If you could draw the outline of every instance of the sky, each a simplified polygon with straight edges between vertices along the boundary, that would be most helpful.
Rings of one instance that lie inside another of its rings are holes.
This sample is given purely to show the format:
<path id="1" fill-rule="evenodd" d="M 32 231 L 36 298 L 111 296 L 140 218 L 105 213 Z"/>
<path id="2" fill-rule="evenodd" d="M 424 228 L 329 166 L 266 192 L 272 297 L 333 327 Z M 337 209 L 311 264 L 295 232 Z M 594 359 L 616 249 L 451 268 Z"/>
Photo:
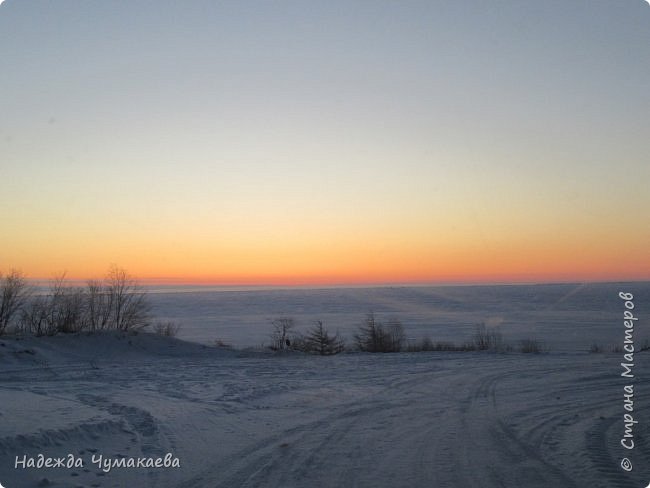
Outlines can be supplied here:
<path id="1" fill-rule="evenodd" d="M 101 277 L 115 263 L 145 281 L 178 283 L 311 285 L 316 284 L 609 281 L 650 280 L 650 5 L 642 0 L 346 1 L 182 1 L 6 0 L 0 7 L 0 272 L 15 268 L 33 278 L 48 278 L 64 271 L 75 280 Z"/>

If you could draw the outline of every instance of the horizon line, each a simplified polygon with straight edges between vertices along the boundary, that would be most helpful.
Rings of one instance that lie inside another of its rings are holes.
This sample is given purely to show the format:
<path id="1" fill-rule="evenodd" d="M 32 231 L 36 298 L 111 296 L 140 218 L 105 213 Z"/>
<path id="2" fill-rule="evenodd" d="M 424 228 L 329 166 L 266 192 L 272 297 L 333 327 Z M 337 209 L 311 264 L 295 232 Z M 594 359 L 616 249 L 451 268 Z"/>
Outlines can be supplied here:
<path id="1" fill-rule="evenodd" d="M 562 279 L 527 279 L 477 280 L 448 280 L 388 281 L 346 282 L 342 281 L 322 282 L 297 282 L 293 283 L 281 282 L 223 282 L 203 280 L 184 280 L 153 278 L 141 279 L 132 277 L 142 287 L 191 287 L 202 288 L 263 289 L 267 288 L 284 289 L 351 288 L 410 287 L 445 286 L 488 286 L 541 285 L 582 284 L 649 283 L 650 278 L 632 278 L 582 279 L 578 277 Z M 52 278 L 33 278 L 25 277 L 28 282 L 36 286 L 46 286 L 52 282 Z M 85 285 L 91 278 L 82 279 L 72 278 L 64 281 L 72 285 Z"/>

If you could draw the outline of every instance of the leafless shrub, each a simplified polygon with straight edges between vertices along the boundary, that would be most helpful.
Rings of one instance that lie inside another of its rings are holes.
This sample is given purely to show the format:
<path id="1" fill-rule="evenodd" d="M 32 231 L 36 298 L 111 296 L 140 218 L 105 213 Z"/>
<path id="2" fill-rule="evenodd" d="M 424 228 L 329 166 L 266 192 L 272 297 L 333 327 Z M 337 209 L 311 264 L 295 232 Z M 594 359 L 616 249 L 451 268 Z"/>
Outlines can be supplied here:
<path id="1" fill-rule="evenodd" d="M 115 329 L 125 331 L 134 331 L 149 324 L 149 307 L 145 293 L 136 281 L 122 269 L 112 265 L 104 282 L 94 280 L 87 283 L 85 288 L 68 285 L 64 273 L 54 278 L 47 294 L 33 297 L 23 308 L 20 320 L 22 330 L 38 335 L 53 335 L 57 333 L 70 333 L 85 330 L 96 331 L 108 329 Z"/>
<path id="2" fill-rule="evenodd" d="M 123 331 L 132 331 L 148 326 L 150 319 L 150 308 L 145 291 L 136 280 L 123 269 L 115 265 L 111 265 L 104 281 L 91 280 L 86 283 L 86 311 L 88 328 L 92 331 L 115 329 Z"/>
<path id="3" fill-rule="evenodd" d="M 426 336 L 419 341 L 413 342 L 408 345 L 407 351 L 412 352 L 425 352 L 429 351 L 444 352 L 467 352 L 476 351 L 477 347 L 474 342 L 467 342 L 460 344 L 448 341 L 441 341 L 433 342 L 430 338 Z"/>
<path id="4" fill-rule="evenodd" d="M 460 350 L 466 352 L 470 352 L 475 351 L 478 349 L 473 341 L 466 341 L 460 346 Z"/>
<path id="5" fill-rule="evenodd" d="M 443 341 L 433 342 L 430 337 L 426 336 L 417 341 L 411 343 L 407 347 L 407 351 L 412 352 L 442 351 L 459 351 L 464 350 L 462 345 L 457 345 L 452 342 L 447 341 Z"/>
<path id="6" fill-rule="evenodd" d="M 603 346 L 596 343 L 595 343 L 591 345 L 589 351 L 591 353 L 603 353 L 604 351 L 604 350 Z"/>
<path id="7" fill-rule="evenodd" d="M 494 351 L 501 352 L 509 349 L 504 342 L 501 332 L 495 328 L 488 328 L 483 324 L 479 324 L 476 329 L 473 342 L 477 350 L 482 351 Z"/>
<path id="8" fill-rule="evenodd" d="M 70 287 L 63 296 L 60 305 L 60 311 L 59 324 L 57 328 L 59 332 L 66 333 L 73 333 L 86 329 L 87 325 L 86 302 L 86 297 L 83 289 L 76 287 Z"/>
<path id="9" fill-rule="evenodd" d="M 24 305 L 28 295 L 28 288 L 26 279 L 22 273 L 16 270 L 13 270 L 4 277 L 0 272 L 0 335 L 3 335 L 7 329 L 14 321 L 18 316 Z"/>
<path id="10" fill-rule="evenodd" d="M 544 348 L 542 344 L 538 340 L 527 338 L 529 339 L 524 339 L 520 341 L 519 348 L 520 353 L 529 353 L 538 354 L 542 352 Z"/>
<path id="11" fill-rule="evenodd" d="M 93 332 L 106 329 L 111 327 L 111 319 L 113 307 L 113 301 L 114 297 L 107 286 L 102 282 L 98 280 L 89 280 L 86 285 L 87 301 L 87 316 L 89 329 Z"/>
<path id="12" fill-rule="evenodd" d="M 431 351 L 433 346 L 430 338 L 426 337 L 417 341 L 411 338 L 407 339 L 406 352 L 420 352 Z"/>
<path id="13" fill-rule="evenodd" d="M 156 334 L 166 337 L 175 337 L 180 329 L 180 325 L 176 323 L 171 321 L 165 322 L 158 322 L 154 324 L 153 329 Z"/>
<path id="14" fill-rule="evenodd" d="M 84 329 L 87 325 L 86 295 L 83 289 L 66 284 L 64 273 L 53 279 L 48 295 L 34 296 L 24 308 L 21 317 L 21 328 L 26 331 L 38 336 L 45 335 L 53 335 L 57 333 L 66 333 L 77 332 Z"/>
<path id="15" fill-rule="evenodd" d="M 386 352 L 398 352 L 402 350 L 405 341 L 405 337 L 404 328 L 402 324 L 399 320 L 395 318 L 391 318 L 386 326 L 387 342 L 388 347 Z"/>
<path id="16" fill-rule="evenodd" d="M 146 298 L 146 294 L 137 281 L 128 274 L 125 270 L 114 265 L 112 265 L 106 278 L 105 283 L 105 288 L 110 296 L 109 300 L 112 314 L 110 320 L 114 329 L 125 331 L 134 330 L 146 327 L 149 323 L 150 316 L 149 314 L 150 308 Z"/>
<path id="17" fill-rule="evenodd" d="M 447 341 L 442 341 L 434 342 L 427 336 L 417 341 L 410 342 L 407 347 L 407 351 L 411 352 L 434 351 L 466 352 L 479 351 L 485 351 L 508 352 L 513 350 L 513 347 L 505 342 L 499 330 L 495 329 L 488 329 L 483 323 L 477 327 L 472 340 L 459 344 Z M 530 343 L 526 342 L 526 347 L 536 348 L 541 351 L 542 347 L 537 341 L 530 341 Z M 530 353 L 535 351 L 526 351 Z"/>
<path id="18" fill-rule="evenodd" d="M 46 297 L 37 296 L 32 298 L 23 310 L 20 318 L 21 330 L 26 333 L 30 333 L 39 336 L 54 333 L 49 330 L 48 311 L 49 305 Z"/>
<path id="19" fill-rule="evenodd" d="M 58 332 L 65 333 L 71 333 L 83 330 L 87 324 L 86 305 L 84 290 L 80 288 L 67 285 L 65 279 L 65 272 L 55 278 L 51 286 L 51 293 L 49 297 L 48 318 L 48 329 L 54 333 Z"/>
<path id="20" fill-rule="evenodd" d="M 434 350 L 435 346 L 433 342 L 430 337 L 426 336 L 420 340 L 420 349 L 423 351 L 429 351 Z"/>
<path id="21" fill-rule="evenodd" d="M 293 336 L 292 332 L 295 327 L 295 322 L 293 318 L 289 317 L 279 317 L 272 320 L 273 331 L 271 335 L 271 344 L 270 348 L 274 350 L 283 350 L 291 348 Z"/>

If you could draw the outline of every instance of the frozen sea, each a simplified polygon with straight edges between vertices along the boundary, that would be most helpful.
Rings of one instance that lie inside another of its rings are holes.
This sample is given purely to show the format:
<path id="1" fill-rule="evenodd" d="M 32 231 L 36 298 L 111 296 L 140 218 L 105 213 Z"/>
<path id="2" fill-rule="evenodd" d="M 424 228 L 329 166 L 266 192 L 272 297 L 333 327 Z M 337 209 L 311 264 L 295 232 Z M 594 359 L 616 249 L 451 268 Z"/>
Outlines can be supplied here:
<path id="1" fill-rule="evenodd" d="M 176 321 L 181 327 L 179 338 L 207 344 L 219 339 L 237 347 L 257 346 L 268 343 L 272 320 L 277 317 L 293 317 L 297 331 L 304 332 L 317 320 L 322 320 L 327 328 L 350 338 L 369 312 L 373 312 L 381 320 L 396 318 L 401 321 L 410 340 L 428 336 L 435 341 L 450 341 L 461 343 L 471 338 L 478 324 L 499 328 L 506 341 L 515 344 L 523 338 L 539 339 L 551 350 L 560 351 L 588 350 L 594 343 L 607 348 L 622 342 L 624 301 L 618 297 L 620 291 L 634 294 L 635 312 L 641 319 L 635 332 L 636 345 L 650 338 L 650 325 L 647 320 L 650 307 L 650 282 L 626 283 L 578 283 L 568 284 L 437 286 L 396 286 L 343 288 L 339 287 L 312 289 L 303 288 L 245 289 L 187 286 L 159 286 L 148 289 L 155 319 Z"/>

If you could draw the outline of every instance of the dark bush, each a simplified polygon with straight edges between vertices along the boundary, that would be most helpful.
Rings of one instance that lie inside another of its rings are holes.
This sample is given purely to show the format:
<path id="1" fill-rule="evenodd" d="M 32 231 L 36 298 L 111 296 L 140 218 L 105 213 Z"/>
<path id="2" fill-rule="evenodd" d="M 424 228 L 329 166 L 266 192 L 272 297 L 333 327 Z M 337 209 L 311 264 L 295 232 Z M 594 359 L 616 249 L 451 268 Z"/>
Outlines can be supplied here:
<path id="1" fill-rule="evenodd" d="M 519 351 L 523 353 L 529 353 L 538 354 L 543 351 L 543 347 L 541 343 L 535 339 L 524 339 L 520 341 L 520 346 Z"/>
<path id="2" fill-rule="evenodd" d="M 293 318 L 289 317 L 279 317 L 272 320 L 271 323 L 273 330 L 271 334 L 271 344 L 270 348 L 273 350 L 283 350 L 292 348 L 292 342 L 297 339 L 293 333 L 293 329 L 295 328 L 295 322 Z"/>
<path id="3" fill-rule="evenodd" d="M 24 305 L 28 295 L 28 287 L 26 279 L 23 274 L 13 269 L 9 274 L 3 277 L 0 272 L 0 335 L 4 334 L 8 328 L 18 317 Z"/>
<path id="4" fill-rule="evenodd" d="M 360 326 L 358 331 L 354 338 L 358 349 L 362 351 L 371 352 L 397 352 L 401 351 L 405 340 L 403 325 L 396 319 L 391 319 L 387 326 L 376 320 L 374 313 L 370 312 L 366 317 L 364 324 Z"/>

